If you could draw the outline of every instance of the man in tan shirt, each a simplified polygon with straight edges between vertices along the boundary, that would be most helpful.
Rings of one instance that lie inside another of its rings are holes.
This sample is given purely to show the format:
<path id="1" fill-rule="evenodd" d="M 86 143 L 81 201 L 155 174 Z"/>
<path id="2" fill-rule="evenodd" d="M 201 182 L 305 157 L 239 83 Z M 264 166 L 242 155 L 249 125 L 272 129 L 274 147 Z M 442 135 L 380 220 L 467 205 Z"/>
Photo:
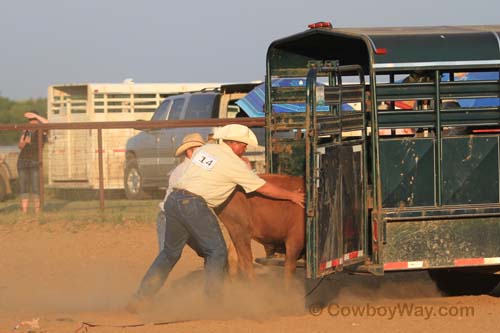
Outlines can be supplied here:
<path id="1" fill-rule="evenodd" d="M 225 243 L 215 215 L 211 209 L 220 205 L 227 199 L 239 184 L 247 193 L 255 191 L 263 195 L 277 199 L 291 200 L 304 208 L 304 193 L 287 190 L 267 182 L 248 169 L 247 164 L 240 158 L 246 150 L 247 145 L 258 146 L 256 135 L 246 126 L 235 124 L 225 126 L 218 131 L 214 138 L 223 140 L 221 144 L 210 143 L 196 149 L 185 172 L 174 185 L 174 189 L 165 202 L 166 226 L 165 246 L 154 261 L 146 273 L 134 298 L 128 305 L 129 311 L 135 311 L 158 292 L 164 283 L 172 269 L 180 257 L 183 248 L 190 237 L 194 238 L 199 245 L 205 259 L 205 290 L 207 295 L 218 301 L 222 295 L 222 284 L 227 258 L 227 252 Z"/>

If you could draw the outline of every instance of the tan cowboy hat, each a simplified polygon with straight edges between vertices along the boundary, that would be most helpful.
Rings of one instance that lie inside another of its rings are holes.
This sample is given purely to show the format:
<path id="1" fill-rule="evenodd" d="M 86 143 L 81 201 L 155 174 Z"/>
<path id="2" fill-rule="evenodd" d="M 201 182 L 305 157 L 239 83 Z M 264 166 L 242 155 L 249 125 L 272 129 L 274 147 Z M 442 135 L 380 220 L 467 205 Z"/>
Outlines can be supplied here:
<path id="1" fill-rule="evenodd" d="M 184 153 L 187 149 L 203 146 L 205 143 L 202 137 L 199 133 L 193 133 L 186 135 L 183 139 L 182 144 L 178 147 L 175 153 L 176 158 L 177 157 Z"/>
<path id="2" fill-rule="evenodd" d="M 219 129 L 215 132 L 214 137 L 216 139 L 228 140 L 240 142 L 245 143 L 250 146 L 258 147 L 258 141 L 256 135 L 246 126 L 238 124 L 231 124 L 223 127 Z"/>

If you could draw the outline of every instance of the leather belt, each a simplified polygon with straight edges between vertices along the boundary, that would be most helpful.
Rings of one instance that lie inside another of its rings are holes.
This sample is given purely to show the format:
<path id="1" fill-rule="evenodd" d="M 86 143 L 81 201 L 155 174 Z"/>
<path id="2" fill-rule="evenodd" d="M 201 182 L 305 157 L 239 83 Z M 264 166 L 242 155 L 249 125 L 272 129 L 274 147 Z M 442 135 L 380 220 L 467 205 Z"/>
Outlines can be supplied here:
<path id="1" fill-rule="evenodd" d="M 173 191 L 175 191 L 188 195 L 202 199 L 204 202 L 204 199 L 200 196 L 184 189 L 176 188 L 174 188 Z"/>

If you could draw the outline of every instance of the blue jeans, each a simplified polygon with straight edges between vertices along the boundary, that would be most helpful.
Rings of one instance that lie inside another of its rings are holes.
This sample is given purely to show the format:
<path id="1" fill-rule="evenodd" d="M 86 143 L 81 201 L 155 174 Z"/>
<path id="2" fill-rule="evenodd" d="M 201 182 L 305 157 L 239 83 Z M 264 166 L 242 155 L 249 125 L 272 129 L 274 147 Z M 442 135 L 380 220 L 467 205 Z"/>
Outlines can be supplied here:
<path id="1" fill-rule="evenodd" d="M 160 252 L 163 250 L 164 246 L 165 238 L 166 222 L 165 213 L 161 210 L 160 210 L 157 215 L 156 224 L 157 222 L 157 234 L 159 250 Z"/>
<path id="2" fill-rule="evenodd" d="M 196 241 L 205 260 L 205 291 L 208 296 L 213 297 L 217 300 L 222 296 L 223 279 L 227 262 L 227 252 L 226 245 L 216 218 L 203 199 L 197 196 L 181 190 L 174 190 L 168 197 L 164 207 L 166 222 L 164 248 L 160 252 L 146 273 L 142 281 L 136 297 L 141 299 L 150 298 L 157 293 L 163 285 L 172 269 L 179 259 L 183 248 L 191 236 Z"/>
<path id="3" fill-rule="evenodd" d="M 18 176 L 19 186 L 19 190 L 21 198 L 27 197 L 31 193 L 35 195 L 40 195 L 39 162 L 35 161 L 19 159 L 17 163 Z"/>
<path id="4" fill-rule="evenodd" d="M 165 213 L 161 210 L 160 210 L 157 215 L 157 234 L 159 250 L 161 252 L 163 249 L 165 244 L 166 232 L 166 218 Z M 203 257 L 203 254 L 200 247 L 197 243 L 193 238 L 194 237 L 190 237 L 187 242 L 187 245 L 191 247 L 197 254 L 198 256 Z"/>

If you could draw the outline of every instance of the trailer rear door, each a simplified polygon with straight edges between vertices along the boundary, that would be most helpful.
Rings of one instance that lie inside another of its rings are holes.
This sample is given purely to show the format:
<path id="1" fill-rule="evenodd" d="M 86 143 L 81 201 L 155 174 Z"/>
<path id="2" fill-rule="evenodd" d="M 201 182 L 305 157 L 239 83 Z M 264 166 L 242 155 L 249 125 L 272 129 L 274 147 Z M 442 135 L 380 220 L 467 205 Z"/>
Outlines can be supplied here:
<path id="1" fill-rule="evenodd" d="M 353 66 L 313 67 L 309 72 L 307 83 L 306 134 L 306 172 L 307 204 L 307 277 L 314 278 L 341 271 L 343 267 L 362 262 L 367 259 L 366 246 L 366 166 L 366 130 L 364 106 L 364 81 L 361 68 Z M 359 84 L 342 85 L 342 71 L 358 71 Z M 337 73 L 330 80 L 330 84 L 325 86 L 316 86 L 316 75 L 322 71 Z M 331 107 L 329 112 L 317 112 L 318 101 Z M 359 103 L 360 109 L 355 111 L 346 103 Z"/>

